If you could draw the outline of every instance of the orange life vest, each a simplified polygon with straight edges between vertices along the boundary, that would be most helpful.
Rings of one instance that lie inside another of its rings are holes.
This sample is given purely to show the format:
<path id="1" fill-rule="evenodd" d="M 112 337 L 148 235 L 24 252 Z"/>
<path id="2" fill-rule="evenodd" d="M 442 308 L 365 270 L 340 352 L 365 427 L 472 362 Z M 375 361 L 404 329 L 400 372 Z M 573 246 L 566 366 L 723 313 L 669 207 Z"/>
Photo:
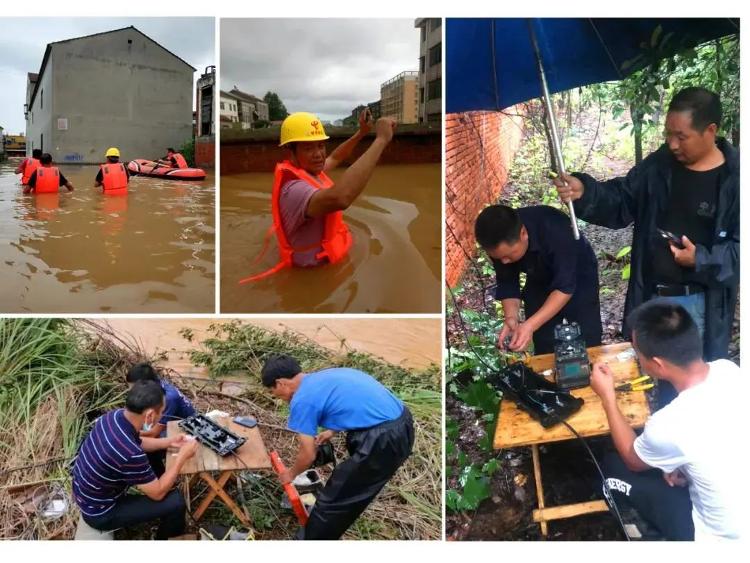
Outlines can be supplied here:
<path id="1" fill-rule="evenodd" d="M 32 157 L 25 158 L 24 165 L 21 183 L 23 185 L 27 185 L 32 173 L 40 167 L 40 161 Z"/>
<path id="2" fill-rule="evenodd" d="M 101 166 L 102 176 L 102 182 L 105 195 L 127 195 L 128 177 L 123 163 L 108 163 Z"/>
<path id="3" fill-rule="evenodd" d="M 58 167 L 47 167 L 39 166 L 36 172 L 37 174 L 34 189 L 36 194 L 45 193 L 55 193 L 59 191 L 59 179 L 60 175 Z"/>
<path id="4" fill-rule="evenodd" d="M 173 153 L 172 156 L 177 162 L 177 167 L 181 169 L 188 168 L 188 165 L 184 157 L 179 153 Z"/>
<path id="5" fill-rule="evenodd" d="M 322 251 L 315 256 L 319 260 L 325 258 L 332 264 L 336 263 L 343 259 L 348 253 L 353 241 L 351 233 L 343 220 L 343 211 L 337 211 L 326 215 L 323 237 L 319 243 L 308 247 L 296 248 L 291 245 L 283 228 L 280 205 L 280 199 L 282 187 L 291 180 L 303 180 L 317 189 L 327 189 L 333 186 L 332 180 L 324 173 L 314 177 L 304 170 L 296 167 L 289 160 L 276 164 L 272 196 L 272 210 L 273 224 L 266 236 L 265 246 L 256 260 L 256 264 L 265 253 L 270 236 L 275 233 L 277 238 L 280 256 L 279 263 L 265 272 L 240 280 L 240 284 L 256 281 L 269 276 L 287 267 L 293 267 L 293 253 L 307 251 L 313 248 L 322 247 Z"/>

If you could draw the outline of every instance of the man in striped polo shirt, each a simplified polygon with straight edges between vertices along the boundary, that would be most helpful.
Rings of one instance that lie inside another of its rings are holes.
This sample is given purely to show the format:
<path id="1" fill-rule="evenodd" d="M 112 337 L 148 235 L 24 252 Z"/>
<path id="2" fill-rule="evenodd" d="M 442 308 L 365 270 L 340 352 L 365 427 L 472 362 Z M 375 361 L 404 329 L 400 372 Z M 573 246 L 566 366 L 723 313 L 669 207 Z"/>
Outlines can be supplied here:
<path id="1" fill-rule="evenodd" d="M 140 433 L 141 438 L 158 438 L 166 436 L 167 425 L 169 421 L 183 419 L 195 415 L 196 411 L 192 404 L 182 393 L 178 388 L 165 379 L 160 379 L 156 371 L 150 363 L 142 362 L 132 366 L 126 375 L 126 381 L 130 388 L 140 381 L 156 381 L 162 388 L 165 395 L 165 406 L 159 420 L 150 427 L 142 429 Z M 148 460 L 157 477 L 161 477 L 165 470 L 165 458 L 167 453 L 163 450 L 148 453 Z"/>
<path id="2" fill-rule="evenodd" d="M 185 502 L 179 490 L 172 490 L 181 468 L 197 451 L 198 442 L 189 438 L 157 438 L 141 437 L 138 432 L 160 420 L 164 406 L 164 391 L 158 382 L 144 381 L 134 385 L 127 394 L 125 408 L 109 412 L 99 418 L 79 449 L 73 469 L 73 494 L 85 522 L 95 529 L 106 531 L 128 527 L 159 519 L 156 539 L 164 539 L 181 535 L 184 531 Z M 173 466 L 157 479 L 149 463 L 146 453 L 166 449 L 170 447 L 180 448 Z M 126 494 L 130 486 L 138 488 L 142 495 Z"/>

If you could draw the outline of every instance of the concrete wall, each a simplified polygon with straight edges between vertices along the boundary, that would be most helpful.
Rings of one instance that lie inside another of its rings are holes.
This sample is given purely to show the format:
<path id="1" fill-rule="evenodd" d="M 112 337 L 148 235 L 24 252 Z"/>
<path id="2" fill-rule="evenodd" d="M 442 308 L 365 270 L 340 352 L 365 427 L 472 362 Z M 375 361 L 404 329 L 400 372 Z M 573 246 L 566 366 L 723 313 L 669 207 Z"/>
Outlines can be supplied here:
<path id="1" fill-rule="evenodd" d="M 288 158 L 288 151 L 278 146 L 278 136 L 256 140 L 244 139 L 221 140 L 220 166 L 222 175 L 238 174 L 248 172 L 273 172 L 276 163 Z M 385 164 L 441 163 L 441 132 L 437 130 L 419 130 L 417 131 L 397 132 L 393 140 L 384 151 L 379 162 Z M 350 164 L 360 156 L 370 145 L 374 137 L 371 135 L 358 144 L 346 165 Z M 327 143 L 328 154 L 343 141 L 347 139 L 349 135 L 338 135 L 334 133 L 328 133 L 331 137 Z"/>
<path id="2" fill-rule="evenodd" d="M 50 152 L 56 158 L 51 149 L 54 145 L 53 132 L 53 112 L 55 111 L 54 86 L 52 67 L 56 57 L 54 51 L 50 56 L 44 74 L 39 76 L 37 94 L 27 116 L 26 127 L 26 136 L 27 140 L 26 151 L 29 157 L 32 153 L 33 149 L 42 148 L 44 152 Z"/>
<path id="3" fill-rule="evenodd" d="M 446 115 L 446 281 L 451 286 L 455 286 L 468 264 L 464 252 L 475 255 L 474 221 L 481 210 L 487 205 L 496 202 L 507 182 L 509 169 L 522 137 L 522 119 L 517 117 L 508 117 L 500 113 L 488 112 L 469 112 Z"/>
<path id="4" fill-rule="evenodd" d="M 107 147 L 115 146 L 120 149 L 123 161 L 138 158 L 154 158 L 165 154 L 165 148 L 171 146 L 177 148 L 192 138 L 192 107 L 193 69 L 173 55 L 134 29 L 125 30 L 53 44 L 54 116 L 53 139 L 49 146 L 54 158 L 59 162 L 100 163 Z M 57 130 L 57 118 L 68 118 L 68 131 Z M 50 73 L 49 64 L 45 75 Z"/>

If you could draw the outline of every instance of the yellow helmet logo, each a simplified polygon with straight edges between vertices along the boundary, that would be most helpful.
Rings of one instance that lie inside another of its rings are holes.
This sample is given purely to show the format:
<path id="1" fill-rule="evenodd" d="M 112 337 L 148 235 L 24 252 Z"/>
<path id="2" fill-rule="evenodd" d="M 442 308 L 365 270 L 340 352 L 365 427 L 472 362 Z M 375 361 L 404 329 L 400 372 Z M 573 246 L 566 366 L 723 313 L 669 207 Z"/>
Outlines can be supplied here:
<path id="1" fill-rule="evenodd" d="M 305 112 L 298 112 L 288 116 L 281 125 L 280 146 L 284 146 L 288 143 L 297 142 L 312 142 L 325 140 L 329 138 L 326 134 L 323 126 L 319 119 L 313 114 Z"/>

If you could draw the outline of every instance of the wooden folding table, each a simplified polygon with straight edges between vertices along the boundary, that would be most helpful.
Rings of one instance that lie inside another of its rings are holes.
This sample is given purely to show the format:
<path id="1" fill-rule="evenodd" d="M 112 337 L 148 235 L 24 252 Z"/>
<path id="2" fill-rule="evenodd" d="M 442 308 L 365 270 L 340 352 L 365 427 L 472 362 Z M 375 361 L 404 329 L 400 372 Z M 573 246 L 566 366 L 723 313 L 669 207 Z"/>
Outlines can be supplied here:
<path id="1" fill-rule="evenodd" d="M 251 429 L 234 423 L 227 417 L 219 417 L 216 422 L 238 435 L 245 437 L 247 441 L 232 454 L 222 457 L 203 445 L 200 446 L 194 457 L 187 461 L 180 471 L 180 475 L 184 477 L 184 495 L 190 511 L 190 488 L 197 478 L 203 479 L 209 487 L 206 495 L 192 515 L 195 520 L 199 520 L 214 499 L 219 498 L 246 527 L 251 527 L 250 517 L 245 511 L 241 510 L 225 490 L 228 480 L 237 472 L 249 470 L 260 470 L 271 469 L 271 462 L 257 426 Z M 167 426 L 167 437 L 174 437 L 185 433 L 178 427 L 178 421 L 170 421 Z M 167 452 L 167 470 L 175 462 L 172 452 Z M 218 479 L 213 479 L 212 472 L 219 472 Z"/>
<path id="2" fill-rule="evenodd" d="M 548 535 L 548 521 L 567 518 L 590 513 L 608 511 L 608 506 L 604 500 L 600 500 L 553 507 L 545 507 L 539 452 L 539 445 L 576 438 L 562 423 L 546 429 L 511 400 L 502 400 L 493 443 L 494 449 L 501 449 L 526 446 L 531 446 L 538 507 L 533 513 L 534 521 L 540 523 L 542 535 Z M 566 420 L 583 438 L 610 434 L 607 419 L 600 400 L 590 387 L 570 391 L 572 395 L 583 399 L 584 403 L 579 411 Z M 607 361 L 618 384 L 640 376 L 634 352 L 629 342 L 588 348 L 591 362 Z M 632 427 L 638 428 L 644 425 L 650 413 L 645 391 L 617 393 L 617 400 L 619 408 Z M 543 373 L 554 368 L 554 354 L 546 354 L 532 357 L 526 363 L 530 368 L 551 380 L 551 373 Z"/>

